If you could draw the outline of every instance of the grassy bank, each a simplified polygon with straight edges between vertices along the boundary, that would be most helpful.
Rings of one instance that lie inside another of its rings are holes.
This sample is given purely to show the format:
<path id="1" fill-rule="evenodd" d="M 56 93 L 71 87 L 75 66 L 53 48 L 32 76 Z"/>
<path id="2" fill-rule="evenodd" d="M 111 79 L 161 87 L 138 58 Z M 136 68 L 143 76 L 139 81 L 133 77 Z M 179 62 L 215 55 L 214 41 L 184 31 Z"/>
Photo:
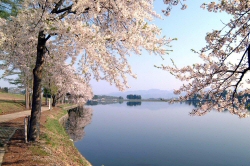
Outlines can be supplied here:
<path id="1" fill-rule="evenodd" d="M 67 104 L 57 107 L 50 111 L 46 111 L 42 112 L 40 122 L 40 138 L 37 142 L 33 142 L 25 143 L 24 140 L 23 117 L 12 120 L 7 122 L 1 123 L 1 127 L 13 128 L 18 128 L 15 133 L 6 147 L 6 151 L 4 156 L 2 165 L 5 166 L 11 165 L 12 166 L 28 165 L 47 166 L 54 166 L 58 165 L 67 166 L 92 166 L 79 152 L 75 147 L 73 141 L 71 141 L 64 128 L 59 121 L 60 118 L 67 114 L 67 111 L 59 107 L 66 107 L 71 105 Z M 20 110 L 24 110 L 21 101 L 14 100 L 10 100 L 12 94 L 4 93 L 6 94 L 1 94 L 7 98 L 0 100 L 0 109 L 7 110 L 11 110 L 15 111 L 19 110 L 20 105 Z M 2 146 L 0 143 L 0 147 Z"/>
<path id="2" fill-rule="evenodd" d="M 64 111 L 60 111 L 57 115 L 50 115 L 47 119 L 42 130 L 40 141 L 41 145 L 37 147 L 35 146 L 31 148 L 33 148 L 33 152 L 40 156 L 49 156 L 51 160 L 52 158 L 57 164 L 66 165 L 72 165 L 76 166 L 80 165 L 85 166 L 89 166 L 91 165 L 79 152 L 75 147 L 73 141 L 72 142 L 64 129 L 64 127 L 60 124 L 59 119 L 66 114 L 67 114 L 67 110 L 62 110 Z"/>
<path id="3" fill-rule="evenodd" d="M 0 100 L 0 115 L 2 114 L 6 114 L 10 113 L 19 112 L 25 110 L 25 105 L 24 101 L 16 101 L 4 100 Z"/>
<path id="4" fill-rule="evenodd" d="M 16 127 L 18 128 L 15 133 L 6 147 L 6 152 L 4 156 L 2 166 L 18 166 L 22 165 L 51 166 L 92 166 L 79 152 L 75 147 L 73 142 L 72 142 L 62 126 L 59 121 L 60 117 L 61 117 L 67 114 L 67 112 L 61 108 L 57 107 L 50 111 L 44 111 L 41 116 L 40 123 L 40 138 L 37 142 L 33 142 L 25 143 L 24 140 L 23 117 L 15 119 L 11 121 L 0 124 L 5 127 Z"/>
<path id="5" fill-rule="evenodd" d="M 5 114 L 13 113 L 15 112 L 19 112 L 25 110 L 25 106 L 24 95 L 14 94 L 0 92 L 0 115 Z"/>
<path id="6" fill-rule="evenodd" d="M 0 92 L 0 100 L 10 100 L 15 101 L 16 100 L 20 100 L 24 101 L 25 100 L 25 96 L 20 94 L 14 94 L 2 92 Z"/>

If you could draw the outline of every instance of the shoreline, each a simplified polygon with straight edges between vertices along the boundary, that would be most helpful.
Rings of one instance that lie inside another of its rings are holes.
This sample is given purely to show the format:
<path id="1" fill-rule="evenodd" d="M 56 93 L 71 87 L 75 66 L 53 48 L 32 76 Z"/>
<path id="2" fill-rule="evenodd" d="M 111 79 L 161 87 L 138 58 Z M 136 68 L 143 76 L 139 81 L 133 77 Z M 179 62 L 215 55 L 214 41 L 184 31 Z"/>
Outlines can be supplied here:
<path id="1" fill-rule="evenodd" d="M 54 108 L 50 111 L 44 111 L 41 116 L 40 123 L 40 138 L 37 142 L 33 142 L 25 143 L 24 136 L 24 126 L 23 121 L 24 117 L 22 117 L 5 122 L 1 123 L 0 124 L 2 128 L 9 128 L 13 127 L 18 128 L 13 136 L 6 145 L 5 149 L 6 153 L 4 154 L 2 166 L 9 165 L 15 166 L 26 165 L 37 165 L 39 166 L 46 165 L 50 166 L 55 165 L 63 165 L 86 166 L 92 166 L 90 162 L 86 160 L 82 154 L 76 148 L 64 128 L 59 121 L 62 117 L 67 116 L 67 111 L 60 106 Z"/>
<path id="2" fill-rule="evenodd" d="M 77 107 L 77 105 L 74 105 L 65 107 L 60 108 L 63 110 L 61 111 L 66 111 L 66 114 L 64 114 L 57 119 L 59 123 L 63 128 L 65 132 L 68 136 L 70 138 L 65 129 L 65 123 L 69 116 L 68 115 L 68 110 L 72 109 Z M 80 156 L 81 156 L 85 163 L 84 166 L 92 166 L 92 164 L 82 155 L 74 145 L 74 142 L 70 139 L 68 140 L 72 141 L 72 145 L 77 151 Z"/>

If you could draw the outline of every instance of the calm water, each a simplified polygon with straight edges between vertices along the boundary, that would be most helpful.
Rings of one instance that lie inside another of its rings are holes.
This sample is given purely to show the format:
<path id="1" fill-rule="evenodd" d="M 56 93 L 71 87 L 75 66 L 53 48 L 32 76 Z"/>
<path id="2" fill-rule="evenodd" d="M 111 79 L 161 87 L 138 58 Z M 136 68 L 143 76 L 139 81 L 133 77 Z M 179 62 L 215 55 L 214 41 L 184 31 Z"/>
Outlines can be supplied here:
<path id="1" fill-rule="evenodd" d="M 79 114 L 80 118 L 74 117 L 75 113 L 73 113 L 73 122 L 71 131 L 71 135 L 74 140 L 78 140 L 75 145 L 81 153 L 84 156 L 95 166 L 169 166 L 216 166 L 220 165 L 231 166 L 246 166 L 250 165 L 250 119 L 239 119 L 237 116 L 226 113 L 212 112 L 202 117 L 194 117 L 187 115 L 194 107 L 186 104 L 175 104 L 171 105 L 163 102 L 142 102 L 141 105 L 133 106 L 129 106 L 125 103 L 119 104 L 88 106 L 90 108 Z"/>

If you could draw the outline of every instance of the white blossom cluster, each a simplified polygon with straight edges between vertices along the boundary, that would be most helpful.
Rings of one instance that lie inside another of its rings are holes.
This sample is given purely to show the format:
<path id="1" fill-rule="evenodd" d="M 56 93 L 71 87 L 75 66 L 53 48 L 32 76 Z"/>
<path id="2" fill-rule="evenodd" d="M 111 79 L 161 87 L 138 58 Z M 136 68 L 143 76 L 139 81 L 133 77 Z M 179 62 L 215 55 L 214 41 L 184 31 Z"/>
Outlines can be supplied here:
<path id="1" fill-rule="evenodd" d="M 249 114 L 245 104 L 248 99 L 248 94 L 250 94 L 250 90 L 243 85 L 247 83 L 248 78 L 247 74 L 250 69 L 250 57 L 248 51 L 250 51 L 249 35 L 250 31 L 249 25 L 250 13 L 250 0 L 222 0 L 220 3 L 212 2 L 208 4 L 202 4 L 201 8 L 206 9 L 211 12 L 223 11 L 233 16 L 229 23 L 227 23 L 223 29 L 219 30 L 214 30 L 206 35 L 206 39 L 207 45 L 199 51 L 193 51 L 198 54 L 203 61 L 203 64 L 195 64 L 181 68 L 166 66 L 162 66 L 161 68 L 170 72 L 179 80 L 188 82 L 174 92 L 178 95 L 185 91 L 186 95 L 180 97 L 180 100 L 186 100 L 198 94 L 200 100 L 203 101 L 198 109 L 193 110 L 190 115 L 203 115 L 212 110 L 215 109 L 219 111 L 223 111 L 227 110 L 234 114 L 238 115 L 240 117 L 247 117 Z M 226 96 L 222 94 L 226 92 Z"/>
<path id="2" fill-rule="evenodd" d="M 22 9 L 17 16 L 7 20 L 0 19 L 0 60 L 5 61 L 5 68 L 12 66 L 32 76 L 32 71 L 36 63 L 37 54 L 38 34 L 44 34 L 46 40 L 46 48 L 47 52 L 43 60 L 44 76 L 43 85 L 48 86 L 49 79 L 55 85 L 60 93 L 69 93 L 85 97 L 80 101 L 85 101 L 91 97 L 92 93 L 90 89 L 89 81 L 92 77 L 98 80 L 105 80 L 122 90 L 128 87 L 127 80 L 127 75 L 135 77 L 129 64 L 127 58 L 133 53 L 141 55 L 142 49 L 163 56 L 166 52 L 166 47 L 171 40 L 159 37 L 162 31 L 156 26 L 149 23 L 152 19 L 161 17 L 153 9 L 153 0 L 139 0 L 135 1 L 129 0 L 86 0 L 82 1 L 74 0 L 24 0 L 22 4 Z M 67 66 L 64 62 L 68 59 L 72 59 L 72 64 Z M 78 69 L 72 69 L 78 64 Z"/>
<path id="3" fill-rule="evenodd" d="M 163 1 L 165 5 L 166 3 L 167 7 L 164 11 L 163 9 L 162 11 L 165 16 L 169 16 L 171 12 L 172 8 L 172 6 L 175 6 L 179 4 L 181 5 L 181 10 L 183 10 L 187 9 L 187 5 L 182 2 L 182 0 L 164 0 Z M 184 1 L 186 0 L 183 0 Z"/>

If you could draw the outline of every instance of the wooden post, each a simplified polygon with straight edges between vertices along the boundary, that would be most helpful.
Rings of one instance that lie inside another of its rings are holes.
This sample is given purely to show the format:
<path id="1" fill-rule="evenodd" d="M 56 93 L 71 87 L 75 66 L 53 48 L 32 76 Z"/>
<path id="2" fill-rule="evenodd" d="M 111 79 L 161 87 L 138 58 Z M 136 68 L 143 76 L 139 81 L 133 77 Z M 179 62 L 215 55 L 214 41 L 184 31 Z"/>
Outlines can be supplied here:
<path id="1" fill-rule="evenodd" d="M 49 104 L 49 110 L 51 110 L 51 108 L 50 99 L 48 100 L 49 102 L 48 101 Z"/>
<path id="2" fill-rule="evenodd" d="M 27 140 L 27 118 L 25 116 L 24 120 L 24 124 L 25 138 L 25 143 L 29 142 Z"/>
<path id="3" fill-rule="evenodd" d="M 28 116 L 27 131 L 28 136 L 29 135 L 29 131 L 30 123 L 30 116 Z"/>
<path id="4" fill-rule="evenodd" d="M 25 102 L 26 106 L 25 104 L 27 110 L 28 108 L 29 110 L 29 89 L 27 84 L 26 87 L 25 92 L 26 90 L 25 95 Z"/>

